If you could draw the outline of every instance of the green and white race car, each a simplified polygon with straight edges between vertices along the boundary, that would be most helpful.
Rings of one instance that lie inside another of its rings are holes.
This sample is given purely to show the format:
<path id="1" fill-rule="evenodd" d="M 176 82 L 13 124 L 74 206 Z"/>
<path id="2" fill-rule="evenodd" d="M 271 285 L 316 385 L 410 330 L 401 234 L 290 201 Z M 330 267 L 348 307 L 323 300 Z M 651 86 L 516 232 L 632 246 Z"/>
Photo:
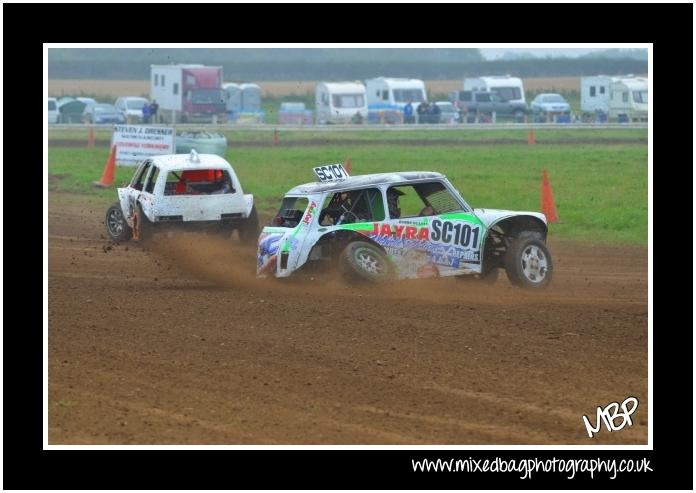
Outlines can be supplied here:
<path id="1" fill-rule="evenodd" d="M 494 282 L 500 269 L 504 269 L 513 285 L 535 289 L 545 288 L 552 279 L 553 265 L 546 243 L 547 221 L 542 213 L 471 208 L 443 174 L 432 172 L 406 172 L 373 174 L 350 177 L 340 164 L 313 168 L 320 181 L 296 186 L 286 193 L 272 224 L 263 228 L 258 241 L 257 260 L 257 276 L 285 278 L 298 271 L 314 272 L 324 268 L 335 268 L 348 278 L 379 282 L 395 279 L 424 278 L 455 276 L 462 279 L 477 279 Z"/>

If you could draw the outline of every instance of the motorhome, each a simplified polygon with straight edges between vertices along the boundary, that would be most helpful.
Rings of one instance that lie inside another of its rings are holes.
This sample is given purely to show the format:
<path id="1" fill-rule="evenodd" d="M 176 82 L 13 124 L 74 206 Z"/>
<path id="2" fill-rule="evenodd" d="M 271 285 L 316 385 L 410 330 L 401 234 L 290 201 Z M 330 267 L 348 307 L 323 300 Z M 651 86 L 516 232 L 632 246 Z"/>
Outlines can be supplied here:
<path id="1" fill-rule="evenodd" d="M 366 87 L 368 108 L 370 115 L 370 120 L 379 119 L 379 115 L 390 114 L 396 112 L 399 118 L 403 118 L 403 109 L 411 101 L 415 113 L 417 106 L 422 102 L 427 102 L 427 95 L 424 81 L 417 79 L 377 77 L 379 78 L 369 79 L 365 81 Z"/>
<path id="2" fill-rule="evenodd" d="M 221 66 L 188 65 L 151 65 L 150 90 L 151 99 L 156 100 L 159 106 L 159 117 L 166 123 L 193 122 L 219 122 L 225 119 L 226 106 L 222 88 L 223 75 Z"/>
<path id="3" fill-rule="evenodd" d="M 318 124 L 335 123 L 348 123 L 357 119 L 361 121 L 367 117 L 368 111 L 365 86 L 361 83 L 357 82 L 319 82 L 316 87 L 315 103 L 316 107 L 316 120 Z"/>
<path id="4" fill-rule="evenodd" d="M 463 82 L 463 89 L 466 91 L 480 91 L 497 93 L 501 98 L 505 102 L 526 104 L 525 93 L 522 80 L 516 77 L 512 77 L 509 75 L 501 76 L 485 76 L 474 78 L 465 78 Z"/>

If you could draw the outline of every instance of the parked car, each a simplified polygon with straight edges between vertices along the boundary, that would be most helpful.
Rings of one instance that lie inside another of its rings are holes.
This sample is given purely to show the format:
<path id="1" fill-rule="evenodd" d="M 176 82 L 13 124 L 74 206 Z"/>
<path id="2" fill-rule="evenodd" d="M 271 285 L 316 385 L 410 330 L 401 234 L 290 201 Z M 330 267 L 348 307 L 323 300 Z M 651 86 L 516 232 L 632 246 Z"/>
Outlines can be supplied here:
<path id="1" fill-rule="evenodd" d="M 114 105 L 124 116 L 128 123 L 138 123 L 142 122 L 142 107 L 149 101 L 145 98 L 141 97 L 120 97 L 115 101 Z"/>
<path id="2" fill-rule="evenodd" d="M 92 105 L 97 104 L 97 102 L 94 98 L 86 97 L 78 97 L 75 99 L 85 104 L 86 105 Z"/>
<path id="3" fill-rule="evenodd" d="M 91 124 L 92 123 L 98 124 L 109 123 L 126 123 L 126 120 L 123 114 L 116 109 L 113 105 L 101 103 L 86 105 L 83 111 L 83 115 L 82 119 L 83 123 Z"/>
<path id="4" fill-rule="evenodd" d="M 195 149 L 197 153 L 208 154 L 215 154 L 224 158 L 227 148 L 227 139 L 224 134 L 205 131 L 182 131 L 176 137 L 176 154 L 186 154 Z"/>
<path id="5" fill-rule="evenodd" d="M 71 97 L 61 97 L 57 103 L 59 115 L 58 116 L 58 123 L 81 123 L 83 120 L 83 114 L 86 104 Z"/>
<path id="6" fill-rule="evenodd" d="M 278 122 L 281 124 L 313 124 L 313 111 L 305 109 L 305 103 L 297 102 L 282 102 L 278 114 Z"/>
<path id="7" fill-rule="evenodd" d="M 460 120 L 459 110 L 455 107 L 453 103 L 446 101 L 439 101 L 435 103 L 440 109 L 440 123 L 451 124 L 458 123 Z"/>
<path id="8" fill-rule="evenodd" d="M 112 241 L 147 240 L 155 232 L 165 230 L 171 232 L 176 229 L 209 230 L 227 233 L 237 230 L 241 241 L 253 244 L 258 236 L 258 219 L 253 195 L 244 193 L 240 182 L 231 165 L 220 156 L 192 151 L 188 154 L 162 155 L 146 159 L 137 168 L 130 183 L 126 187 L 118 188 L 118 201 L 107 210 L 105 222 L 107 232 Z"/>
<path id="9" fill-rule="evenodd" d="M 530 106 L 531 110 L 535 113 L 550 114 L 565 114 L 570 112 L 570 105 L 560 94 L 552 93 L 543 93 L 537 95 L 531 103 Z"/>
<path id="10" fill-rule="evenodd" d="M 399 172 L 348 177 L 341 164 L 313 168 L 320 181 L 296 186 L 287 192 L 271 224 L 263 228 L 257 244 L 257 276 L 286 278 L 301 270 L 314 275 L 324 269 L 337 269 L 345 278 L 378 282 L 399 279 L 456 276 L 495 282 L 499 269 L 504 269 L 513 285 L 539 290 L 549 285 L 553 271 L 553 264 L 546 244 L 547 218 L 541 213 L 472 208 L 443 174 L 432 172 Z"/>
<path id="11" fill-rule="evenodd" d="M 460 110 L 462 116 L 467 118 L 466 122 L 474 123 L 476 114 L 492 115 L 494 113 L 498 116 L 512 116 L 518 121 L 522 121 L 528 110 L 526 103 L 517 101 L 504 101 L 501 96 L 495 92 L 487 91 L 476 91 L 464 90 L 462 91 L 455 91 L 450 94 L 450 99 Z"/>
<path id="12" fill-rule="evenodd" d="M 59 118 L 59 114 L 57 102 L 57 99 L 53 97 L 48 97 L 48 123 L 57 123 Z"/>

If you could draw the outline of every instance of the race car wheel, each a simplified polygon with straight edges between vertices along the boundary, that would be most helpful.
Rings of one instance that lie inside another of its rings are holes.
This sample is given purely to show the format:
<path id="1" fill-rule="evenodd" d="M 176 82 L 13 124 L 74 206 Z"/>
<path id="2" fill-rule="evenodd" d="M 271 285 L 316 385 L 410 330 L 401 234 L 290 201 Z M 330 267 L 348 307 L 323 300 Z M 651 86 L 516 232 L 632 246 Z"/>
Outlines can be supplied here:
<path id="1" fill-rule="evenodd" d="M 358 279 L 373 282 L 384 282 L 390 280 L 393 275 L 393 268 L 391 263 L 386 255 L 381 249 L 370 243 L 361 241 L 355 241 L 348 244 L 341 254 L 339 261 L 339 265 L 342 272 L 347 279 L 352 280 Z"/>
<path id="2" fill-rule="evenodd" d="M 115 202 L 107 211 L 105 221 L 106 229 L 110 239 L 114 241 L 126 241 L 130 239 L 132 235 L 132 231 L 125 219 L 119 202 Z"/>
<path id="3" fill-rule="evenodd" d="M 515 238 L 507 251 L 505 261 L 505 267 L 508 278 L 512 284 L 520 287 L 532 289 L 541 289 L 546 288 L 552 279 L 553 265 L 549 251 L 537 232 L 523 231 Z"/>
<path id="4" fill-rule="evenodd" d="M 240 240 L 243 244 L 253 245 L 257 242 L 259 234 L 259 221 L 257 211 L 255 205 L 253 205 L 249 217 L 245 219 L 238 229 L 238 232 Z"/>

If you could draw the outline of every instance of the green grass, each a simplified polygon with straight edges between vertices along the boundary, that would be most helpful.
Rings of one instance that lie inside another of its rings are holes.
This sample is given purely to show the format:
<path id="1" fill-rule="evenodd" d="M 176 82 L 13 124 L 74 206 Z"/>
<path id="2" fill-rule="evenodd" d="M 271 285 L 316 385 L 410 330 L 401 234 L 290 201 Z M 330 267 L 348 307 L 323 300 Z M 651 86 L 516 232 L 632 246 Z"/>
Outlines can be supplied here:
<path id="1" fill-rule="evenodd" d="M 560 219 L 559 223 L 551 225 L 550 234 L 555 237 L 604 243 L 647 244 L 647 144 L 603 145 L 599 143 L 572 145 L 476 145 L 470 147 L 454 145 L 404 146 L 375 144 L 366 146 L 335 143 L 327 146 L 265 147 L 230 148 L 226 157 L 233 165 L 246 191 L 255 194 L 260 212 L 266 214 L 274 213 L 284 193 L 294 185 L 315 180 L 311 168 L 316 165 L 343 161 L 348 156 L 352 157 L 353 175 L 392 171 L 429 170 L 445 173 L 472 206 L 517 210 L 539 210 L 542 170 L 547 168 Z M 100 190 L 92 187 L 92 181 L 99 179 L 108 155 L 108 149 L 49 148 L 49 192 L 66 192 L 85 195 L 106 205 L 116 199 L 115 189 Z M 128 183 L 134 168 L 119 168 L 116 175 L 116 184 Z"/>
<path id="2" fill-rule="evenodd" d="M 465 125 L 459 125 L 450 128 L 424 131 L 402 130 L 384 130 L 378 129 L 347 131 L 308 131 L 282 130 L 278 132 L 280 141 L 284 142 L 321 139 L 330 142 L 338 142 L 348 140 L 378 141 L 385 139 L 414 140 L 453 140 L 465 142 L 506 139 L 511 139 L 526 143 L 528 131 L 523 129 L 479 130 L 469 128 Z M 638 143 L 644 142 L 648 135 L 647 129 L 560 129 L 540 129 L 535 131 L 537 142 L 552 142 L 562 140 L 573 140 L 582 142 L 616 140 L 634 141 Z M 234 146 L 234 142 L 273 142 L 273 127 L 269 126 L 267 130 L 231 130 L 222 132 L 227 136 L 230 146 Z M 55 129 L 48 128 L 49 145 L 52 140 L 72 140 L 87 143 L 87 130 Z M 95 129 L 95 138 L 99 140 L 107 140 L 111 139 L 112 128 Z"/>

